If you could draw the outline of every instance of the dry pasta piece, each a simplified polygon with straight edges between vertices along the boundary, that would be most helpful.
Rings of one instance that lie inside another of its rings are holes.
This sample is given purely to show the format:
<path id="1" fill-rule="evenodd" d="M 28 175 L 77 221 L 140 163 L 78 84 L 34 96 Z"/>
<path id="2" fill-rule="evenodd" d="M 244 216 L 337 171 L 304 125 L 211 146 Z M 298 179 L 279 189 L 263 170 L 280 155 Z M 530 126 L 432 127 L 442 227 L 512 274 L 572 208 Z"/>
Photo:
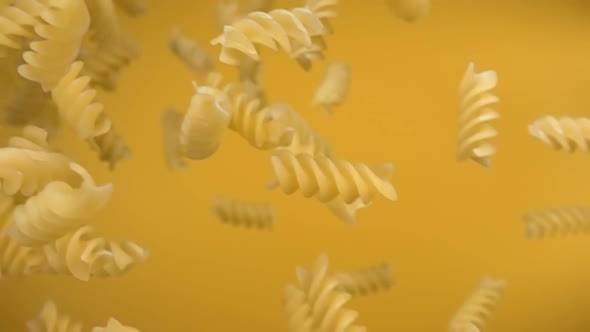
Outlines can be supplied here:
<path id="1" fill-rule="evenodd" d="M 83 37 L 88 30 L 90 22 L 89 12 L 83 0 L 62 1 L 58 0 L 47 0 L 49 9 L 42 12 L 40 17 L 46 22 L 35 26 L 35 32 L 45 40 L 32 42 L 30 46 L 32 50 L 24 53 L 23 57 L 26 63 L 18 67 L 19 74 L 27 79 L 40 83 L 44 91 L 51 91 L 67 71 L 69 66 L 77 57 Z"/>
<path id="2" fill-rule="evenodd" d="M 182 35 L 178 29 L 174 29 L 169 43 L 169 47 L 172 52 L 186 65 L 196 73 L 203 76 L 213 70 L 215 64 L 212 58 L 205 49 L 205 48 L 194 40 Z"/>
<path id="3" fill-rule="evenodd" d="M 183 116 L 181 113 L 173 109 L 168 109 L 161 115 L 161 123 L 163 142 L 165 160 L 169 169 L 186 169 L 187 166 L 183 159 L 183 153 L 180 142 L 179 137 Z"/>
<path id="4" fill-rule="evenodd" d="M 131 158 L 132 153 L 126 142 L 123 139 L 116 130 L 113 125 L 106 133 L 88 140 L 91 147 L 99 152 L 99 158 L 101 161 L 105 161 L 109 163 L 109 169 L 114 170 L 118 162 Z"/>
<path id="5" fill-rule="evenodd" d="M 341 105 L 344 102 L 349 90 L 351 78 L 351 72 L 350 65 L 338 62 L 330 63 L 326 71 L 322 82 L 317 90 L 312 103 L 313 106 L 321 105 L 327 112 L 332 113 L 332 107 Z"/>
<path id="6" fill-rule="evenodd" d="M 5 7 L 0 9 L 0 58 L 2 58 L 2 48 L 22 49 L 23 45 L 23 41 L 29 41 L 35 38 L 35 34 L 31 31 L 31 27 L 38 25 L 40 16 L 43 11 L 47 10 L 46 6 L 41 2 L 36 0 L 17 0 L 13 1 Z"/>
<path id="7" fill-rule="evenodd" d="M 467 70 L 460 85 L 459 91 L 460 97 L 460 105 L 459 126 L 457 138 L 457 160 L 460 161 L 471 159 L 485 167 L 491 167 L 491 161 L 490 157 L 496 153 L 496 147 L 489 141 L 498 135 L 497 130 L 488 123 L 499 118 L 499 113 L 494 110 L 491 106 L 499 102 L 499 98 L 489 91 L 496 87 L 498 79 L 495 71 L 490 70 L 479 73 L 475 73 L 473 63 L 469 63 Z"/>
<path id="8" fill-rule="evenodd" d="M 108 324 L 104 327 L 95 327 L 90 331 L 93 332 L 140 332 L 138 329 L 121 324 L 119 321 L 114 318 L 110 318 L 107 323 Z"/>
<path id="9" fill-rule="evenodd" d="M 272 166 L 279 184 L 285 194 L 289 195 L 300 190 L 305 198 L 316 197 L 322 202 L 328 202 L 340 197 L 345 203 L 351 203 L 358 199 L 366 204 L 372 201 L 375 195 L 379 193 L 391 200 L 397 200 L 397 194 L 392 184 L 388 181 L 381 178 L 368 166 L 362 163 L 342 160 L 333 160 L 323 155 L 295 154 L 287 150 L 277 150 L 271 158 Z"/>
<path id="10" fill-rule="evenodd" d="M 308 271 L 302 268 L 297 268 L 297 277 L 299 286 L 289 285 L 285 288 L 283 301 L 288 320 L 289 330 L 295 332 L 302 331 L 317 332 L 330 331 L 353 332 L 366 332 L 367 328 L 354 324 L 359 312 L 344 307 L 352 295 L 338 289 L 339 282 L 336 278 L 328 273 L 328 258 L 323 253 L 317 260 L 313 271 Z"/>
<path id="11" fill-rule="evenodd" d="M 353 296 L 362 296 L 388 289 L 393 285 L 392 268 L 390 264 L 382 264 L 380 265 L 374 266 L 358 271 L 350 273 L 336 273 L 335 277 L 339 282 L 339 289 L 347 292 Z"/>
<path id="12" fill-rule="evenodd" d="M 408 22 L 413 22 L 420 18 L 425 16 L 429 14 L 430 10 L 430 0 L 385 0 L 385 2 L 393 12 L 396 16 Z"/>
<path id="13" fill-rule="evenodd" d="M 69 166 L 74 172 L 78 173 L 83 180 L 79 187 L 73 187 L 68 183 L 60 181 L 54 181 L 46 185 L 40 193 L 27 199 L 25 203 L 17 206 L 9 218 L 9 227 L 8 234 L 20 244 L 26 246 L 41 246 L 56 240 L 72 230 L 80 226 L 104 207 L 111 197 L 113 190 L 112 184 L 97 186 L 92 177 L 82 166 L 73 163 Z"/>
<path id="14" fill-rule="evenodd" d="M 526 225 L 527 238 L 542 238 L 546 236 L 554 236 L 558 234 L 566 235 L 590 231 L 590 207 L 580 206 L 575 207 L 566 207 L 554 208 L 537 211 L 532 211 L 524 214 L 523 219 Z"/>
<path id="15" fill-rule="evenodd" d="M 238 226 L 242 226 L 248 228 L 254 228 L 271 230 L 276 217 L 276 210 L 269 204 L 264 204 L 238 201 L 219 196 L 217 196 L 211 208 L 216 215 L 223 223 Z"/>
<path id="16" fill-rule="evenodd" d="M 37 151 L 42 151 L 57 152 L 53 147 L 51 147 L 48 141 L 49 135 L 47 131 L 39 127 L 30 125 L 24 127 L 20 136 L 14 136 L 10 137 L 8 142 L 7 147 L 11 147 L 21 149 Z"/>
<path id="17" fill-rule="evenodd" d="M 79 137 L 84 140 L 99 136 L 108 132 L 111 127 L 111 121 L 104 111 L 104 104 L 94 101 L 96 96 L 96 91 L 88 86 L 90 79 L 88 76 L 79 76 L 83 66 L 83 62 L 77 61 L 71 65 L 69 71 L 62 77 L 54 88 L 51 93 L 60 115 L 76 132 Z"/>
<path id="18" fill-rule="evenodd" d="M 226 25 L 230 25 L 237 20 L 252 12 L 261 11 L 265 12 L 270 10 L 274 1 L 272 0 L 254 0 L 242 1 L 241 7 L 238 0 L 218 0 L 216 8 L 216 18 L 218 25 L 222 28 Z"/>
<path id="19" fill-rule="evenodd" d="M 126 14 L 133 17 L 143 15 L 148 9 L 148 3 L 144 0 L 114 0 L 115 4 L 121 8 Z"/>
<path id="20" fill-rule="evenodd" d="M 586 152 L 590 151 L 590 119 L 586 118 L 575 118 L 564 116 L 558 118 L 553 116 L 545 116 L 534 121 L 528 128 L 530 135 L 544 143 L 555 150 L 563 150 L 571 153 L 577 149 Z"/>
<path id="21" fill-rule="evenodd" d="M 478 288 L 466 301 L 459 309 L 450 321 L 449 332 L 458 332 L 477 331 L 482 329 L 486 321 L 488 320 L 502 295 L 506 282 L 503 280 L 495 280 L 485 276 Z"/>
<path id="22" fill-rule="evenodd" d="M 52 243 L 43 247 L 47 261 L 44 271 L 48 273 L 71 275 L 79 280 L 86 281 L 96 278 L 116 277 L 125 274 L 138 263 L 144 262 L 149 257 L 149 251 L 130 241 L 117 242 L 108 240 L 97 235 L 91 226 L 83 226 Z"/>
<path id="23" fill-rule="evenodd" d="M 47 301 L 38 315 L 35 319 L 28 321 L 26 325 L 29 332 L 82 332 L 82 323 L 72 319 L 69 315 L 58 312 L 56 305 L 53 301 Z"/>

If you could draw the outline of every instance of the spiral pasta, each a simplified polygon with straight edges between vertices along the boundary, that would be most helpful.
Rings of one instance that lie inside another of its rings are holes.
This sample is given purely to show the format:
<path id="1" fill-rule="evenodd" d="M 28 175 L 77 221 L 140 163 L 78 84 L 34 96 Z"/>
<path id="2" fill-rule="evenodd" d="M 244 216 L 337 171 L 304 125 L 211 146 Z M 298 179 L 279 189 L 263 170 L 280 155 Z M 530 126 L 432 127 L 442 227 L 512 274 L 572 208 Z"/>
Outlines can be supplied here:
<path id="1" fill-rule="evenodd" d="M 36 319 L 28 321 L 26 325 L 29 332 L 82 332 L 82 325 L 79 321 L 74 320 L 68 315 L 58 312 L 56 305 L 53 301 L 47 301 L 38 315 Z"/>
<path id="2" fill-rule="evenodd" d="M 251 12 L 260 11 L 269 11 L 272 6 L 273 0 L 254 0 L 242 1 L 241 7 L 237 0 L 218 0 L 216 8 L 216 19 L 218 24 L 222 29 L 225 25 L 229 25 Z"/>
<path id="3" fill-rule="evenodd" d="M 344 306 L 350 300 L 351 295 L 338 289 L 339 281 L 328 273 L 328 259 L 326 255 L 321 255 L 317 260 L 313 271 L 297 268 L 297 278 L 300 286 L 288 285 L 284 292 L 284 306 L 288 319 L 289 331 L 304 331 L 315 332 L 330 331 L 353 332 L 366 332 L 367 328 L 353 324 L 359 313 Z"/>
<path id="4" fill-rule="evenodd" d="M 47 131 L 39 127 L 28 125 L 23 128 L 21 135 L 17 136 L 13 136 L 9 138 L 8 142 L 7 147 L 36 151 L 40 151 L 57 152 L 54 148 L 49 145 L 48 139 L 49 135 Z"/>
<path id="5" fill-rule="evenodd" d="M 558 150 L 563 150 L 571 153 L 578 149 L 585 152 L 590 151 L 590 119 L 586 118 L 575 118 L 564 116 L 558 118 L 553 116 L 546 116 L 534 121 L 528 128 L 530 135 L 535 138 L 541 141 L 553 149 Z"/>
<path id="6" fill-rule="evenodd" d="M 393 283 L 392 268 L 390 264 L 382 264 L 351 273 L 337 273 L 333 276 L 339 281 L 339 289 L 348 293 L 353 296 L 361 296 L 378 292 L 381 290 L 385 290 L 391 287 Z"/>
<path id="7" fill-rule="evenodd" d="M 181 34 L 181 33 L 178 29 L 174 29 L 169 43 L 169 47 L 173 53 L 175 55 L 186 65 L 196 73 L 202 75 L 204 75 L 213 70 L 215 64 L 212 58 L 203 47 L 195 41 Z"/>
<path id="8" fill-rule="evenodd" d="M 139 16 L 144 14 L 148 10 L 148 6 L 145 0 L 114 0 L 115 4 L 121 8 L 127 15 L 134 16 Z"/>
<path id="9" fill-rule="evenodd" d="M 488 320 L 500 299 L 506 283 L 504 280 L 495 280 L 485 276 L 478 288 L 459 309 L 450 321 L 449 332 L 460 332 L 477 331 L 482 329 L 484 324 Z"/>
<path id="10" fill-rule="evenodd" d="M 276 210 L 270 204 L 263 204 L 237 201 L 228 199 L 217 195 L 211 208 L 211 209 L 222 222 L 228 224 L 236 226 L 242 226 L 248 228 L 254 228 L 271 230 L 276 217 Z"/>
<path id="11" fill-rule="evenodd" d="M 327 112 L 332 113 L 332 107 L 341 105 L 344 101 L 349 91 L 351 76 L 351 72 L 350 65 L 338 62 L 334 62 L 328 66 L 323 79 L 316 93 L 312 103 L 313 106 L 321 105 Z"/>
<path id="12" fill-rule="evenodd" d="M 105 161 L 109 163 L 109 169 L 114 170 L 118 162 L 131 158 L 132 153 L 126 142 L 124 141 L 123 137 L 119 135 L 114 126 L 111 126 L 107 132 L 99 136 L 89 139 L 88 141 L 91 147 L 99 152 L 99 158 L 101 161 Z"/>
<path id="13" fill-rule="evenodd" d="M 93 278 L 102 278 L 119 276 L 127 272 L 138 263 L 145 261 L 150 254 L 147 250 L 130 241 L 119 243 L 107 240 L 97 235 L 92 227 L 87 226 L 82 227 L 64 236 L 53 243 L 43 247 L 47 262 L 44 270 L 48 273 L 71 275 L 80 280 L 87 281 Z"/>
<path id="14" fill-rule="evenodd" d="M 140 332 L 138 329 L 127 326 L 125 326 L 122 324 L 117 320 L 113 318 L 110 318 L 107 323 L 108 324 L 104 327 L 95 327 L 90 331 L 93 332 Z"/>
<path id="15" fill-rule="evenodd" d="M 457 160 L 460 161 L 471 159 L 485 167 L 491 167 L 491 162 L 490 157 L 496 153 L 496 149 L 494 145 L 490 143 L 490 140 L 498 135 L 497 130 L 490 125 L 489 122 L 499 118 L 499 114 L 490 106 L 499 102 L 499 98 L 490 92 L 497 84 L 497 75 L 495 71 L 490 70 L 479 73 L 475 73 L 473 63 L 469 63 L 467 70 L 460 85 L 459 92 L 461 101 L 460 104 L 459 128 L 457 138 Z"/>
<path id="16" fill-rule="evenodd" d="M 430 10 L 430 0 L 386 0 L 385 2 L 396 16 L 408 22 L 413 22 L 420 18 L 425 16 L 429 14 Z"/>
<path id="17" fill-rule="evenodd" d="M 183 151 L 179 139 L 179 135 L 183 117 L 183 115 L 173 109 L 168 109 L 161 115 L 161 123 L 163 142 L 165 160 L 169 169 L 186 169 L 187 166 L 183 159 Z"/>
<path id="18" fill-rule="evenodd" d="M 27 79 L 40 83 L 44 91 L 51 91 L 58 83 L 78 54 L 83 37 L 89 29 L 90 21 L 89 13 L 84 0 L 61 1 L 57 0 L 47 0 L 49 9 L 42 12 L 41 17 L 46 23 L 35 26 L 35 32 L 46 40 L 32 42 L 30 46 L 32 50 L 24 53 L 23 57 L 26 63 L 17 68 L 19 74 Z"/>
<path id="19" fill-rule="evenodd" d="M 104 110 L 104 105 L 94 101 L 96 94 L 96 90 L 88 87 L 91 78 L 84 76 L 79 76 L 83 66 L 82 61 L 77 61 L 71 65 L 69 70 L 59 81 L 51 93 L 60 115 L 76 132 L 79 137 L 85 140 L 105 134 L 111 127 L 111 122 Z"/>
<path id="20" fill-rule="evenodd" d="M 527 238 L 542 238 L 546 236 L 553 236 L 559 233 L 564 235 L 590 231 L 590 207 L 580 206 L 575 207 L 566 207 L 554 208 L 537 211 L 532 211 L 524 214 L 523 219 L 526 225 Z"/>
<path id="21" fill-rule="evenodd" d="M 369 167 L 362 163 L 339 160 L 334 161 L 323 155 L 294 154 L 287 150 L 277 150 L 271 158 L 274 173 L 284 193 L 288 195 L 292 194 L 298 190 L 302 191 L 304 198 L 316 197 L 322 202 L 328 202 L 336 198 L 341 198 L 346 203 L 351 203 L 358 199 L 366 204 L 371 202 L 376 193 L 380 193 L 390 200 L 397 200 L 397 194 L 392 184 L 388 181 L 382 179 Z"/>
<path id="22" fill-rule="evenodd" d="M 47 9 L 42 3 L 36 0 L 17 0 L 0 9 L 0 58 L 3 58 L 1 48 L 21 49 L 23 45 L 22 40 L 31 40 L 36 36 L 29 28 L 38 24 L 40 14 Z"/>
<path id="23" fill-rule="evenodd" d="M 54 181 L 46 185 L 42 191 L 29 199 L 23 204 L 17 206 L 10 217 L 8 234 L 20 244 L 27 246 L 40 246 L 56 240 L 75 228 L 81 226 L 83 222 L 87 220 L 104 207 L 111 197 L 113 190 L 112 184 L 97 186 L 89 173 L 80 165 L 72 163 L 69 167 L 83 179 L 80 187 L 76 188 L 65 182 L 59 181 Z"/>

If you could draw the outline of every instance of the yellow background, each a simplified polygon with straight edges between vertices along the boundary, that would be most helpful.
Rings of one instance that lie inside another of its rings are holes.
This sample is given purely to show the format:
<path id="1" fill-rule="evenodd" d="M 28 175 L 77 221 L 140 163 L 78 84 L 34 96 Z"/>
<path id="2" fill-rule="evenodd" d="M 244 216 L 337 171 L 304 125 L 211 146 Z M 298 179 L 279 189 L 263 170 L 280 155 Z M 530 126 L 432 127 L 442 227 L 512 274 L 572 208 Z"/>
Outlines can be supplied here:
<path id="1" fill-rule="evenodd" d="M 360 211 L 356 228 L 336 220 L 318 201 L 263 188 L 271 176 L 269 153 L 253 149 L 233 132 L 228 132 L 219 151 L 209 160 L 191 162 L 188 172 L 168 172 L 163 159 L 159 114 L 169 105 L 185 111 L 193 91 L 191 80 L 198 79 L 166 47 L 173 26 L 205 44 L 218 32 L 214 17 L 215 1 L 151 0 L 149 13 L 137 19 L 124 18 L 124 27 L 139 39 L 143 56 L 122 73 L 117 95 L 100 95 L 116 125 L 133 150 L 133 159 L 121 163 L 112 174 L 83 143 L 71 143 L 69 132 L 60 142 L 94 173 L 100 183 L 113 182 L 116 191 L 110 204 L 93 222 L 101 234 L 116 240 L 130 239 L 151 249 L 151 258 L 121 278 L 83 282 L 67 277 L 50 276 L 0 282 L 0 331 L 24 331 L 25 320 L 35 317 L 45 300 L 54 299 L 60 309 L 84 321 L 87 327 L 104 324 L 110 315 L 143 331 L 288 331 L 281 303 L 283 287 L 295 280 L 295 266 L 311 267 L 319 253 L 328 253 L 333 271 L 354 270 L 387 261 L 393 263 L 396 285 L 388 292 L 354 300 L 348 305 L 361 313 L 358 321 L 373 331 L 445 331 L 451 316 L 485 275 L 508 279 L 507 289 L 486 331 L 534 331 L 577 332 L 590 331 L 590 242 L 586 236 L 574 236 L 535 241 L 525 241 L 522 213 L 531 209 L 589 203 L 588 155 L 555 152 L 527 135 L 527 124 L 545 114 L 584 116 L 590 113 L 590 7 L 585 1 L 433 0 L 431 15 L 411 25 L 394 17 L 382 1 L 343 1 L 333 22 L 336 34 L 328 38 L 328 60 L 344 61 L 352 65 L 352 86 L 346 103 L 331 115 L 309 105 L 328 61 L 317 63 L 308 74 L 282 54 L 263 53 L 266 63 L 264 79 L 272 102 L 290 102 L 332 145 L 337 156 L 370 164 L 389 160 L 396 166 L 392 181 L 400 195 L 397 203 L 380 199 L 371 207 Z M 500 132 L 491 170 L 470 162 L 455 162 L 455 139 L 458 108 L 457 86 L 469 61 L 475 61 L 477 71 L 495 69 L 499 74 L 500 119 L 494 123 Z M 215 194 L 276 205 L 280 215 L 273 232 L 258 232 L 229 227 L 218 222 L 208 208 Z M 217 67 L 230 82 L 236 77 L 234 69 L 219 63 Z M 299 1 L 277 1 L 278 6 L 295 7 Z M 218 56 L 219 48 L 207 45 L 208 51 Z"/>

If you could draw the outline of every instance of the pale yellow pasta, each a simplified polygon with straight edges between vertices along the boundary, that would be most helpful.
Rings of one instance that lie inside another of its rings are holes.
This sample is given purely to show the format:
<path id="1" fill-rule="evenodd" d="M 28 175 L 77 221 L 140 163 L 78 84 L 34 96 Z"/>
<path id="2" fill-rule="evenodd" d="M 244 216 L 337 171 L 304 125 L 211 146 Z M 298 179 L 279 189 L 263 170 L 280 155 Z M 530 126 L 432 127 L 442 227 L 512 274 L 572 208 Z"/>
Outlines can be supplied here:
<path id="1" fill-rule="evenodd" d="M 69 315 L 58 312 L 56 305 L 53 301 L 47 301 L 38 315 L 35 319 L 28 321 L 26 325 L 28 332 L 82 332 L 82 324 L 76 320 L 72 319 Z"/>
<path id="2" fill-rule="evenodd" d="M 49 136 L 47 131 L 39 127 L 28 125 L 23 128 L 20 136 L 14 136 L 10 137 L 7 143 L 7 147 L 11 147 L 21 149 L 37 151 L 44 151 L 57 152 L 53 147 L 51 147 L 48 141 Z"/>
<path id="3" fill-rule="evenodd" d="M 496 147 L 489 141 L 498 135 L 497 130 L 489 124 L 490 122 L 499 118 L 499 114 L 491 106 L 499 102 L 499 98 L 489 91 L 496 87 L 498 79 L 495 71 L 490 70 L 475 74 L 473 62 L 469 64 L 459 88 L 460 102 L 460 112 L 458 124 L 457 145 L 457 161 L 462 161 L 470 159 L 485 167 L 491 167 L 491 156 L 496 153 Z"/>
<path id="4" fill-rule="evenodd" d="M 268 11 L 272 8 L 273 0 L 243 0 L 239 2 L 238 0 L 218 0 L 216 8 L 216 18 L 218 25 L 222 28 L 226 25 L 230 25 L 235 21 L 243 17 L 251 12 L 260 11 Z"/>
<path id="5" fill-rule="evenodd" d="M 89 30 L 89 38 L 92 42 L 101 43 L 106 41 L 114 37 L 119 36 L 121 32 L 119 22 L 116 13 L 115 5 L 113 0 L 85 0 L 88 8 L 91 20 Z"/>
<path id="6" fill-rule="evenodd" d="M 112 125 L 106 133 L 88 140 L 89 143 L 93 149 L 99 151 L 99 160 L 108 162 L 110 170 L 113 170 L 118 162 L 131 158 L 132 153 L 126 142 L 123 139 Z"/>
<path id="7" fill-rule="evenodd" d="M 523 219 L 526 225 L 526 233 L 528 238 L 542 238 L 548 236 L 553 236 L 559 234 L 565 235 L 590 232 L 590 207 L 580 206 L 576 207 L 567 207 L 553 208 L 537 211 L 532 211 L 524 214 Z"/>
<path id="8" fill-rule="evenodd" d="M 502 295 L 506 282 L 503 280 L 495 280 L 485 276 L 478 288 L 466 301 L 459 309 L 450 321 L 449 332 L 468 332 L 481 330 L 491 315 Z"/>
<path id="9" fill-rule="evenodd" d="M 5 47 L 15 49 L 21 49 L 23 46 L 23 41 L 29 41 L 34 39 L 35 35 L 30 28 L 38 24 L 41 13 L 47 9 L 45 5 L 41 2 L 36 0 L 17 0 L 10 3 L 4 7 L 0 9 L 0 49 Z M 0 59 L 3 53 L 0 50 Z"/>
<path id="10" fill-rule="evenodd" d="M 321 105 L 327 112 L 332 113 L 332 107 L 341 105 L 344 102 L 349 91 L 351 78 L 351 70 L 350 65 L 338 62 L 333 62 L 328 65 L 322 82 L 317 90 L 312 103 L 313 106 Z"/>
<path id="11" fill-rule="evenodd" d="M 211 209 L 220 221 L 226 224 L 248 228 L 254 228 L 271 230 L 277 214 L 275 208 L 268 204 L 245 202 L 234 200 L 219 196 L 216 196 Z"/>
<path id="12" fill-rule="evenodd" d="M 83 0 L 47 0 L 48 8 L 40 14 L 45 23 L 35 26 L 35 32 L 45 40 L 30 42 L 31 51 L 25 52 L 23 56 L 26 63 L 18 67 L 19 74 L 30 80 L 40 83 L 44 91 L 50 91 L 56 86 L 71 64 L 77 58 L 83 37 L 88 30 L 90 22 L 89 12 Z"/>
<path id="13" fill-rule="evenodd" d="M 53 100 L 57 106 L 58 111 L 63 120 L 69 124 L 80 138 L 85 140 L 105 134 L 111 127 L 111 122 L 104 110 L 104 104 L 95 101 L 96 91 L 88 86 L 90 79 L 88 76 L 79 76 L 79 75 L 84 64 L 80 60 L 71 65 L 69 70 L 59 81 L 51 92 Z"/>
<path id="14" fill-rule="evenodd" d="M 169 43 L 169 47 L 171 50 L 182 62 L 196 73 L 203 76 L 213 70 L 215 63 L 212 57 L 210 56 L 205 48 L 194 40 L 182 35 L 178 29 L 174 29 Z"/>
<path id="15" fill-rule="evenodd" d="M 123 275 L 137 264 L 145 261 L 149 255 L 149 251 L 130 241 L 124 241 L 120 243 L 98 236 L 90 226 L 83 226 L 52 243 L 43 247 L 47 262 L 44 271 L 48 273 L 71 275 L 80 280 L 86 281 L 97 278 L 117 277 Z"/>
<path id="16" fill-rule="evenodd" d="M 590 152 L 590 118 L 576 118 L 564 116 L 558 118 L 553 116 L 545 116 L 534 121 L 528 128 L 530 135 L 544 143 L 555 150 L 563 150 L 570 153 L 579 150 L 585 152 Z"/>
<path id="17" fill-rule="evenodd" d="M 390 264 L 380 264 L 382 265 L 373 266 L 362 270 L 349 273 L 335 273 L 334 276 L 339 282 L 338 288 L 354 296 L 362 296 L 388 289 L 393 285 L 392 268 Z"/>
<path id="18" fill-rule="evenodd" d="M 385 2 L 393 12 L 396 16 L 408 22 L 413 22 L 420 18 L 425 16 L 429 14 L 430 10 L 430 0 L 385 0 Z"/>
<path id="19" fill-rule="evenodd" d="M 41 246 L 56 240 L 75 228 L 79 227 L 103 208 L 110 199 L 113 191 L 113 184 L 98 186 L 90 174 L 80 165 L 73 163 L 68 166 L 82 178 L 82 182 L 79 187 L 73 187 L 68 183 L 60 181 L 53 181 L 46 185 L 41 192 L 27 199 L 25 203 L 17 206 L 7 220 L 10 224 L 8 234 L 21 245 L 30 246 Z"/>
<path id="20" fill-rule="evenodd" d="M 148 5 L 146 0 L 114 0 L 115 4 L 119 6 L 126 14 L 132 16 L 136 16 L 143 15 L 148 9 Z"/>
<path id="21" fill-rule="evenodd" d="M 173 109 L 168 109 L 161 115 L 161 125 L 165 160 L 169 169 L 186 169 L 187 166 L 184 160 L 183 150 L 182 149 L 179 138 L 180 130 L 183 118 L 182 114 Z"/>
<path id="22" fill-rule="evenodd" d="M 328 259 L 326 255 L 321 255 L 317 260 L 314 268 L 311 272 L 301 268 L 297 268 L 297 277 L 299 286 L 289 285 L 285 288 L 283 301 L 288 320 L 289 330 L 295 332 L 325 332 L 329 331 L 352 332 L 366 332 L 367 328 L 354 324 L 359 312 L 344 307 L 352 295 L 338 289 L 339 283 L 337 279 L 328 273 Z"/>
<path id="23" fill-rule="evenodd" d="M 110 318 L 107 323 L 108 324 L 104 327 L 95 327 L 90 331 L 93 332 L 140 332 L 138 329 L 121 324 L 119 321 L 114 318 Z"/>
<path id="24" fill-rule="evenodd" d="M 316 197 L 322 202 L 329 202 L 336 198 L 340 198 L 347 204 L 359 199 L 366 204 L 372 201 L 378 192 L 390 200 L 397 201 L 397 194 L 392 184 L 387 180 L 381 178 L 368 166 L 359 162 L 351 162 L 343 160 L 332 160 L 324 155 L 294 154 L 287 150 L 277 150 L 271 158 L 274 173 L 283 192 L 288 195 L 300 190 L 305 198 Z"/>

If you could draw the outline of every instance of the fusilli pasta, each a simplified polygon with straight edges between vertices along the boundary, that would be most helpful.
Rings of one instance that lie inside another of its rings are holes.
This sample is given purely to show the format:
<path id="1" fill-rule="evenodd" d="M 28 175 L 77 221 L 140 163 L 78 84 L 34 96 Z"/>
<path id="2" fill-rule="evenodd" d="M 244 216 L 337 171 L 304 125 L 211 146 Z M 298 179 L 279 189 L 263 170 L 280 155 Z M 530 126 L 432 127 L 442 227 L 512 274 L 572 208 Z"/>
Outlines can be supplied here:
<path id="1" fill-rule="evenodd" d="M 574 233 L 590 231 L 590 207 L 578 206 L 580 207 L 567 207 L 555 208 L 529 212 L 524 215 L 523 219 L 526 225 L 527 238 L 542 238 L 546 236 L 552 236 L 560 233 L 565 235 Z"/>
<path id="2" fill-rule="evenodd" d="M 393 283 L 392 268 L 390 264 L 382 264 L 351 273 L 336 273 L 334 276 L 340 283 L 338 288 L 354 296 L 360 296 L 367 295 L 371 293 L 375 293 L 381 290 L 385 290 L 391 287 Z"/>
<path id="3" fill-rule="evenodd" d="M 88 141 L 91 147 L 99 152 L 99 160 L 108 162 L 110 170 L 113 170 L 118 162 L 131 158 L 132 152 L 123 139 L 116 130 L 114 126 L 111 126 L 107 132 L 99 136 L 89 139 Z"/>
<path id="4" fill-rule="evenodd" d="M 491 315 L 501 297 L 503 291 L 506 284 L 504 280 L 495 280 L 485 276 L 478 288 L 467 300 L 460 308 L 451 320 L 449 328 L 449 332 L 463 332 L 476 331 L 474 327 L 480 330 Z"/>
<path id="5" fill-rule="evenodd" d="M 132 327 L 126 326 L 122 324 L 117 320 L 113 318 L 110 318 L 107 323 L 108 324 L 104 327 L 94 327 L 91 332 L 141 332 L 137 329 Z"/>
<path id="6" fill-rule="evenodd" d="M 179 139 L 179 135 L 183 117 L 183 115 L 173 109 L 168 109 L 161 115 L 161 123 L 163 142 L 165 160 L 169 169 L 186 169 L 187 166 L 183 159 L 183 153 Z"/>
<path id="7" fill-rule="evenodd" d="M 169 42 L 169 47 L 174 54 L 186 65 L 196 73 L 201 75 L 205 75 L 214 69 L 215 62 L 202 45 L 199 44 L 195 41 L 181 34 L 178 29 L 173 29 L 172 36 Z"/>
<path id="8" fill-rule="evenodd" d="M 58 312 L 56 305 L 53 301 L 47 301 L 38 315 L 36 319 L 27 322 L 27 328 L 29 332 L 82 332 L 82 325 L 79 321 L 74 320 L 68 315 Z"/>
<path id="9" fill-rule="evenodd" d="M 22 49 L 23 41 L 34 39 L 35 35 L 30 28 L 38 24 L 40 15 L 46 8 L 42 3 L 36 0 L 17 0 L 0 9 L 0 48 Z M 0 51 L 0 58 L 2 58 L 2 52 Z"/>
<path id="10" fill-rule="evenodd" d="M 338 62 L 334 62 L 328 66 L 323 79 L 316 93 L 312 103 L 312 106 L 321 105 L 327 112 L 332 113 L 332 107 L 341 105 L 344 102 L 349 90 L 351 78 L 351 70 L 350 65 Z"/>
<path id="11" fill-rule="evenodd" d="M 558 118 L 551 116 L 545 116 L 535 121 L 528 127 L 530 135 L 556 150 L 563 150 L 571 153 L 578 149 L 585 152 L 590 151 L 590 119 L 586 118 L 582 118 L 562 117 Z"/>
<path id="12" fill-rule="evenodd" d="M 211 208 L 218 218 L 224 223 L 236 226 L 242 226 L 248 228 L 254 227 L 254 228 L 271 230 L 276 217 L 276 211 L 271 205 L 258 203 L 242 202 L 225 198 L 217 195 Z"/>

